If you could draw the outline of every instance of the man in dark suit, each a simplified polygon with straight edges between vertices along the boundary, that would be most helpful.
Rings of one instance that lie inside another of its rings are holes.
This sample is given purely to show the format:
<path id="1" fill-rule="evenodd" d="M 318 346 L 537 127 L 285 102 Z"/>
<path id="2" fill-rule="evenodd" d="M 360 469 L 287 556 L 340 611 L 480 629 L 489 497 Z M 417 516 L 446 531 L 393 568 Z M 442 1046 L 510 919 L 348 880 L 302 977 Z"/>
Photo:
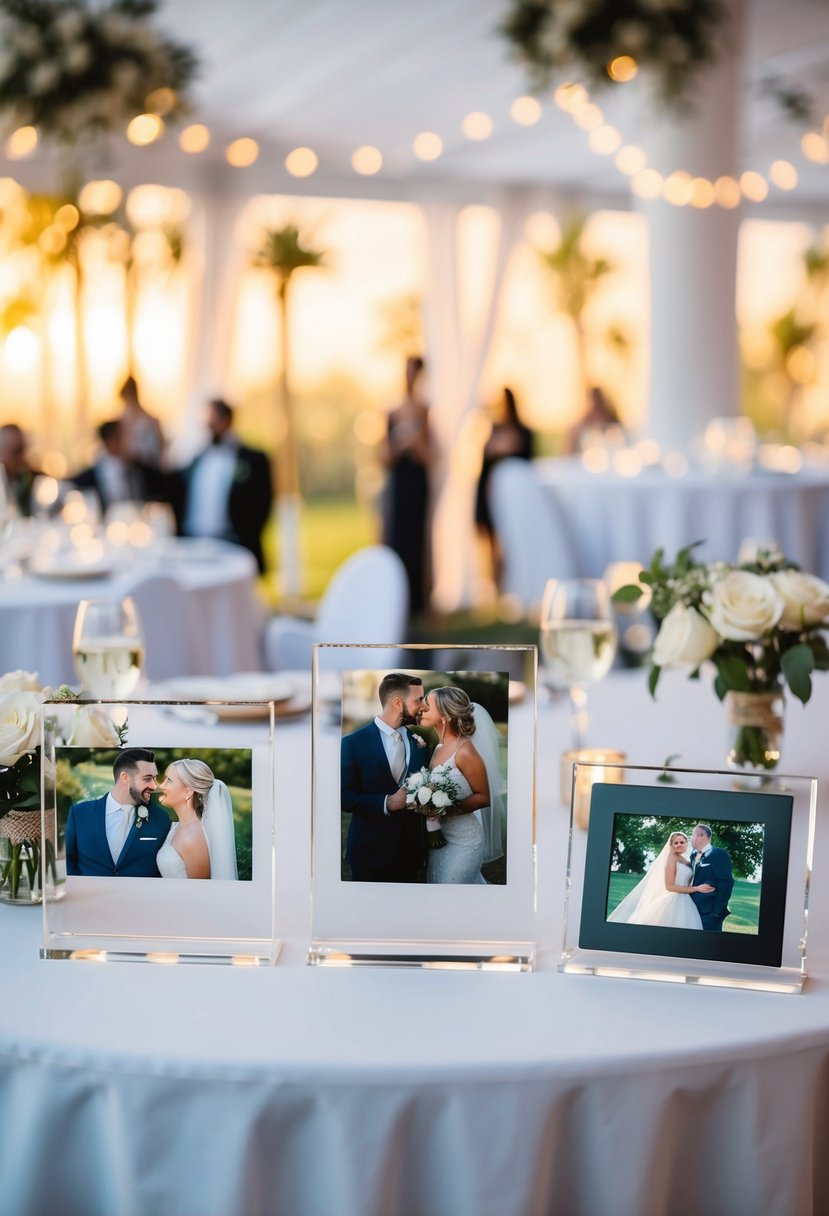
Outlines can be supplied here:
<path id="1" fill-rule="evenodd" d="M 157 769 L 153 751 L 131 747 L 120 752 L 113 766 L 114 785 L 109 793 L 99 798 L 75 803 L 70 809 L 65 833 L 67 875 L 100 876 L 159 877 L 156 856 L 171 827 L 171 820 L 165 811 L 151 803 L 151 795 L 157 787 Z"/>
<path id="2" fill-rule="evenodd" d="M 343 738 L 341 746 L 341 811 L 351 814 L 346 855 L 354 881 L 383 882 L 416 882 L 421 880 L 425 853 L 424 818 L 406 806 L 406 791 L 402 784 L 406 777 L 428 763 L 428 753 L 420 739 L 405 728 L 416 724 L 423 707 L 424 693 L 422 681 L 417 677 L 402 673 L 390 673 L 385 676 L 378 687 L 382 713 L 371 722 Z"/>
<path id="3" fill-rule="evenodd" d="M 224 400 L 214 399 L 209 404 L 207 421 L 212 438 L 209 446 L 199 454 L 184 474 L 185 496 L 182 530 L 184 535 L 222 538 L 243 546 L 253 554 L 261 573 L 264 569 L 261 535 L 269 516 L 272 502 L 272 484 L 269 460 L 264 452 L 242 445 L 233 429 L 233 409 Z"/>
<path id="4" fill-rule="evenodd" d="M 72 480 L 77 489 L 94 489 L 104 512 L 110 506 L 125 502 L 144 503 L 150 501 L 169 502 L 171 497 L 165 482 L 165 477 L 160 471 L 129 457 L 126 446 L 126 436 L 123 425 L 119 419 L 112 419 L 101 424 L 98 428 L 101 450 L 94 464 L 75 475 Z"/>
<path id="5" fill-rule="evenodd" d="M 691 863 L 693 872 L 692 885 L 709 884 L 714 887 L 713 892 L 692 892 L 691 897 L 697 907 L 704 930 L 722 931 L 724 919 L 730 914 L 728 903 L 734 884 L 731 859 L 726 850 L 711 845 L 712 831 L 710 826 L 701 823 L 696 825 L 691 835 L 692 852 Z"/>

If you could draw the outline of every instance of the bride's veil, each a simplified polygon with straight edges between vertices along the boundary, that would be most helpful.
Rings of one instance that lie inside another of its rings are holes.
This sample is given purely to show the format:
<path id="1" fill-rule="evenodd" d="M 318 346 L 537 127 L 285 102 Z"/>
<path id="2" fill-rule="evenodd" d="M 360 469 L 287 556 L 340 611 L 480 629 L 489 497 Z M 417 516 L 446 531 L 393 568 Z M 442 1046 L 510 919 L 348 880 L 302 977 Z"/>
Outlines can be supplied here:
<path id="1" fill-rule="evenodd" d="M 238 879 L 232 802 L 226 784 L 220 780 L 215 780 L 206 798 L 201 822 L 207 843 L 211 869 L 210 879 Z"/>
<path id="2" fill-rule="evenodd" d="M 642 879 L 620 902 L 614 910 L 606 919 L 611 922 L 627 923 L 634 914 L 665 892 L 665 869 L 670 851 L 671 841 L 676 833 L 672 833 Z"/>
<path id="3" fill-rule="evenodd" d="M 484 833 L 484 862 L 495 860 L 504 854 L 503 833 L 506 805 L 506 783 L 500 762 L 500 736 L 493 720 L 488 712 L 479 703 L 472 703 L 476 728 L 472 740 L 485 765 L 490 793 L 490 805 L 481 809 L 479 813 Z"/>

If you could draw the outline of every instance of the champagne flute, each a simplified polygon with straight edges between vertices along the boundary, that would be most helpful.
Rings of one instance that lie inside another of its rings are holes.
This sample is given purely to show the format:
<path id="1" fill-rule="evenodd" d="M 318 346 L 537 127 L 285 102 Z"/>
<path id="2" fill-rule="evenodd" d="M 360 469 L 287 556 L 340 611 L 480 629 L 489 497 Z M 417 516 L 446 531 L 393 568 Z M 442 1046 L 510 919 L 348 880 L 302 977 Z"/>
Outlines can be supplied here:
<path id="1" fill-rule="evenodd" d="M 540 645 L 550 681 L 554 687 L 567 689 L 571 703 L 572 747 L 578 751 L 582 748 L 587 725 L 587 689 L 605 676 L 611 667 L 616 653 L 617 633 L 606 585 L 603 580 L 591 579 L 559 580 L 549 579 L 542 604 L 540 627 Z"/>
<path id="2" fill-rule="evenodd" d="M 119 599 L 81 600 L 77 610 L 73 640 L 73 659 L 76 672 L 85 689 L 92 697 L 107 700 L 119 700 L 128 696 L 135 688 L 141 676 L 144 656 L 144 640 L 135 604 L 129 596 Z"/>

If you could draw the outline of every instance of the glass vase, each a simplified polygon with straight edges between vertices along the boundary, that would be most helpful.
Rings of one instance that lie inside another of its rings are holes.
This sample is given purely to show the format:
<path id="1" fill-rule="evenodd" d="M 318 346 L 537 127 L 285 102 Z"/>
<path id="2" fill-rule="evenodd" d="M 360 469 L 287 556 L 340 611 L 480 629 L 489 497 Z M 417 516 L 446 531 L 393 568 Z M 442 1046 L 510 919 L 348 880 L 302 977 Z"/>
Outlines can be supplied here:
<path id="1" fill-rule="evenodd" d="M 760 775 L 772 773 L 779 765 L 784 725 L 784 697 L 782 688 L 778 687 L 772 690 L 760 692 L 729 692 L 726 699 L 730 736 L 730 743 L 727 761 L 730 767 Z"/>
<path id="2" fill-rule="evenodd" d="M 28 809 L 10 811 L 0 818 L 0 902 L 22 905 L 40 904 L 42 897 L 43 871 L 44 862 L 53 872 L 56 866 L 53 842 L 47 839 L 44 850 L 41 829 L 41 811 Z"/>

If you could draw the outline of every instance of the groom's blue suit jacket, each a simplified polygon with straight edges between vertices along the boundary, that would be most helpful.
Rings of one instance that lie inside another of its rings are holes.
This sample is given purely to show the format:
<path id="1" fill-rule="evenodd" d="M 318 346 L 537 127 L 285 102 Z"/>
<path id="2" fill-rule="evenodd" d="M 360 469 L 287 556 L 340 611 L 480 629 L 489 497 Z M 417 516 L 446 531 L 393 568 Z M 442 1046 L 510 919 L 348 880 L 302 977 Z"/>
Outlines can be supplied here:
<path id="1" fill-rule="evenodd" d="M 171 827 L 171 821 L 164 809 L 149 803 L 149 819 L 140 827 L 132 825 L 116 862 L 113 862 L 105 829 L 105 814 L 107 794 L 100 798 L 76 803 L 70 808 L 65 835 L 67 875 L 147 877 L 159 877 L 156 856 Z"/>
<path id="2" fill-rule="evenodd" d="M 379 729 L 373 721 L 343 738 L 341 746 L 341 796 L 342 812 L 351 814 L 346 855 L 355 877 L 382 869 L 403 853 L 415 868 L 421 863 L 424 851 L 424 820 L 409 809 L 384 815 L 384 799 L 399 787 L 391 772 Z M 428 764 L 429 750 L 417 747 L 410 733 L 407 775 Z"/>

